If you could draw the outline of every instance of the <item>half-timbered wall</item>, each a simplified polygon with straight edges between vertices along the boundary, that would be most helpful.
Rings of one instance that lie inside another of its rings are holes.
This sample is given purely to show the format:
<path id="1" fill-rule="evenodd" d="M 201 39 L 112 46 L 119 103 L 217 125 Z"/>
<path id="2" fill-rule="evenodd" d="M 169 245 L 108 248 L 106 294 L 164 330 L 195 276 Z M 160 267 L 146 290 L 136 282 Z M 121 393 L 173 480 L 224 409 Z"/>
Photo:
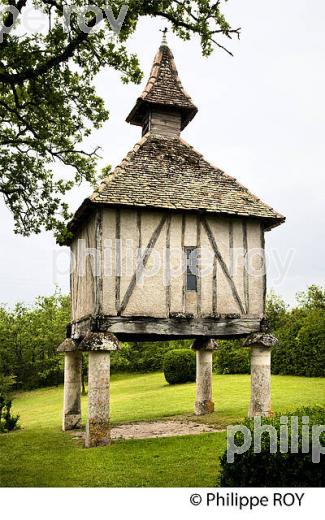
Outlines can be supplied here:
<path id="1" fill-rule="evenodd" d="M 196 318 L 211 317 L 221 314 L 235 314 L 261 317 L 264 311 L 265 279 L 262 268 L 261 247 L 264 252 L 264 230 L 257 220 L 209 216 L 131 209 L 116 209 L 100 208 L 81 231 L 72 245 L 72 251 L 77 265 L 81 258 L 78 243 L 81 238 L 89 249 L 97 247 L 101 253 L 97 261 L 88 253 L 83 277 L 73 272 L 71 278 L 71 287 L 73 307 L 73 320 L 78 320 L 90 314 L 99 314 L 111 316 L 148 316 L 158 318 L 180 315 L 191 315 Z M 186 291 L 186 270 L 184 266 L 184 250 L 189 247 L 199 247 L 197 291 Z M 249 260 L 250 272 L 244 269 L 245 258 Z M 96 277 L 96 266 L 104 275 Z"/>
<path id="2" fill-rule="evenodd" d="M 96 249 L 96 215 L 93 215 L 85 226 L 81 228 L 71 246 L 71 271 L 70 278 L 72 305 L 72 319 L 77 320 L 95 312 L 96 282 L 94 252 Z"/>

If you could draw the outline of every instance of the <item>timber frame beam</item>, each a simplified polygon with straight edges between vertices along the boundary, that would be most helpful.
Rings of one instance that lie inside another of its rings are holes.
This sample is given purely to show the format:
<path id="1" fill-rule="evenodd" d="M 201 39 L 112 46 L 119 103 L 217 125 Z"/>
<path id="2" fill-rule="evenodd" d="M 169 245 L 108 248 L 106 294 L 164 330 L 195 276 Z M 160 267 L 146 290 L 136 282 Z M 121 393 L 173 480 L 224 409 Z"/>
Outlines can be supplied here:
<path id="1" fill-rule="evenodd" d="M 122 341 L 145 341 L 176 339 L 183 339 L 199 337 L 220 338 L 228 339 L 243 338 L 252 333 L 261 332 L 264 321 L 257 317 L 242 317 L 238 315 L 230 315 L 202 318 L 198 319 L 186 314 L 168 318 L 113 316 L 99 315 L 86 317 L 76 322 L 72 323 L 69 327 L 69 333 L 73 339 L 78 340 L 83 338 L 88 331 L 99 332 L 104 332 L 109 331 L 118 337 Z"/>

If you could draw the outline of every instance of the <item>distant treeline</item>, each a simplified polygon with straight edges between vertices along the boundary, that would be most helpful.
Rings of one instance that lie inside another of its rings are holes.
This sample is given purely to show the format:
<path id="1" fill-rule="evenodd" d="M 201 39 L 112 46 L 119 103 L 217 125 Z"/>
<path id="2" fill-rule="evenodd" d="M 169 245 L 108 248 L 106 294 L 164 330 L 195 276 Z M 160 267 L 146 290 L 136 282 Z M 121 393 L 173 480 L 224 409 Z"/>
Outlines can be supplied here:
<path id="1" fill-rule="evenodd" d="M 36 298 L 33 306 L 29 307 L 19 303 L 12 309 L 0 305 L 0 376 L 11 376 L 11 386 L 17 389 L 31 389 L 46 386 L 54 386 L 62 383 L 64 375 L 64 356 L 57 353 L 56 348 L 65 339 L 66 327 L 70 320 L 70 298 L 57 292 L 53 296 Z M 111 357 L 111 372 L 146 372 L 162 370 L 163 360 L 165 352 L 173 348 L 183 348 L 191 343 L 180 341 L 178 342 L 141 343 L 124 343 L 120 352 L 113 353 Z M 83 373 L 86 378 L 87 372 L 87 355 L 84 354 L 84 368 Z"/>
<path id="2" fill-rule="evenodd" d="M 15 387 L 19 389 L 29 389 L 44 386 L 57 385 L 63 381 L 63 358 L 57 354 L 56 349 L 65 336 L 66 326 L 70 319 L 70 298 L 57 292 L 53 296 L 37 298 L 31 308 L 19 303 L 12 310 L 0 305 L 0 374 L 15 377 Z"/>
<path id="3" fill-rule="evenodd" d="M 28 389 L 61 384 L 63 380 L 63 356 L 57 354 L 56 349 L 65 337 L 66 326 L 70 319 L 70 301 L 68 296 L 64 296 L 57 292 L 53 296 L 37 298 L 33 306 L 29 307 L 19 304 L 12 310 L 0 305 L 0 376 L 14 376 L 16 389 Z M 284 374 L 306 376 L 325 377 L 325 289 L 312 285 L 305 293 L 298 294 L 295 306 L 289 309 L 284 301 L 274 294 L 269 295 L 267 303 L 267 318 L 272 332 L 279 340 L 278 345 L 272 349 L 272 370 L 274 374 Z M 191 341 L 177 341 L 175 342 L 139 343 L 124 343 L 120 352 L 113 353 L 111 365 L 113 372 L 146 372 L 162 370 L 164 354 L 171 349 L 189 347 Z M 219 341 L 219 348 L 214 357 L 214 368 L 216 372 L 224 374 L 231 373 L 249 373 L 249 349 L 242 348 L 240 341 Z M 87 356 L 84 355 L 84 374 L 87 372 Z"/>

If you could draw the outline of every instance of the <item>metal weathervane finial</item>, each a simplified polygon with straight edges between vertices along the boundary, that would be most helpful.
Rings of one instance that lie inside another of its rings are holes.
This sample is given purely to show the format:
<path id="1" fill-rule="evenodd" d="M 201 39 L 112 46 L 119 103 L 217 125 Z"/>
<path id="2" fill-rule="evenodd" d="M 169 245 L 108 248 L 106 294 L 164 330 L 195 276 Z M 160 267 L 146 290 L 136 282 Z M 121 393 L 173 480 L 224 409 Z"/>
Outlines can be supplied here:
<path id="1" fill-rule="evenodd" d="M 167 35 L 168 29 L 166 28 L 160 31 L 163 33 L 163 36 L 161 44 L 163 45 L 167 45 Z"/>

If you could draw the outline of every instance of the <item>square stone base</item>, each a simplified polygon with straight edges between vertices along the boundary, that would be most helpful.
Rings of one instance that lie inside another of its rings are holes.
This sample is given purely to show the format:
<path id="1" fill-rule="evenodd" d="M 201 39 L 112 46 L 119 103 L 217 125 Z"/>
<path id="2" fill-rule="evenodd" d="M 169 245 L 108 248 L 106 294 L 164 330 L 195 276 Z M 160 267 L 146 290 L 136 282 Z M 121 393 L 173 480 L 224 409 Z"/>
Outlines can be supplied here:
<path id="1" fill-rule="evenodd" d="M 110 430 L 109 423 L 100 423 L 93 421 L 88 421 L 86 428 L 85 447 L 88 448 L 102 446 L 106 446 L 111 444 Z"/>
<path id="2" fill-rule="evenodd" d="M 63 431 L 67 431 L 81 428 L 81 414 L 66 414 L 68 415 L 64 415 L 63 422 Z"/>
<path id="3" fill-rule="evenodd" d="M 203 415 L 208 414 L 214 412 L 214 402 L 209 400 L 205 400 L 207 401 L 196 401 L 195 404 L 195 415 Z"/>

